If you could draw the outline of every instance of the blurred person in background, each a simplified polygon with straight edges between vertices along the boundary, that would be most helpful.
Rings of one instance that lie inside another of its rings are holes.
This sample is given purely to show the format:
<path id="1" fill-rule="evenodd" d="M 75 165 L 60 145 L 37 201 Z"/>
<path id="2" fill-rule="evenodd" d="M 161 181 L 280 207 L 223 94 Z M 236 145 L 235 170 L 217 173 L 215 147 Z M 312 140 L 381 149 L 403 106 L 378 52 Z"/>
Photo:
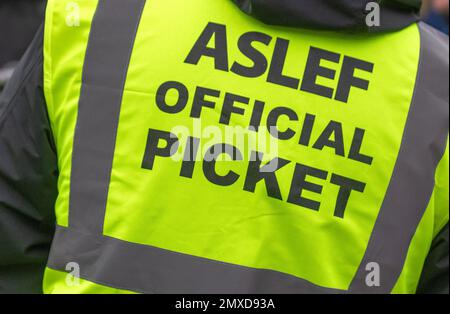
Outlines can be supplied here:
<path id="1" fill-rule="evenodd" d="M 39 26 L 43 22 L 44 8 L 44 0 L 1 0 L 0 3 L 0 92 L 12 74 L 15 66 L 32 40 Z"/>
<path id="2" fill-rule="evenodd" d="M 448 35 L 449 33 L 449 0 L 428 0 L 424 4 L 423 12 L 424 20 L 425 22 L 439 30 L 444 33 Z"/>

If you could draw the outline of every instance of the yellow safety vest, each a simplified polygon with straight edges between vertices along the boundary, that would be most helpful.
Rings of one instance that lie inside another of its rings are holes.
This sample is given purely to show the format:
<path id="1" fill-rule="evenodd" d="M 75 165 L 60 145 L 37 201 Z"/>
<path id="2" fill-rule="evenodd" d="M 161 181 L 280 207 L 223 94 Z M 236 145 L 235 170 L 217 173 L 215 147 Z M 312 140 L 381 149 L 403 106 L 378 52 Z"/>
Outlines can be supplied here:
<path id="1" fill-rule="evenodd" d="M 415 131 L 425 109 L 413 103 L 420 56 L 420 34 L 417 24 L 393 33 L 366 35 L 324 32 L 269 26 L 242 13 L 230 0 L 78 0 L 49 0 L 45 28 L 44 80 L 46 101 L 58 152 L 60 175 L 56 213 L 58 226 L 45 275 L 44 290 L 48 293 L 112 293 L 119 292 L 158 293 L 410 293 L 416 290 L 423 265 L 434 236 L 448 221 L 448 213 L 435 206 L 435 171 L 448 186 L 447 162 L 441 162 L 447 136 L 438 151 L 427 148 L 427 130 Z"/>

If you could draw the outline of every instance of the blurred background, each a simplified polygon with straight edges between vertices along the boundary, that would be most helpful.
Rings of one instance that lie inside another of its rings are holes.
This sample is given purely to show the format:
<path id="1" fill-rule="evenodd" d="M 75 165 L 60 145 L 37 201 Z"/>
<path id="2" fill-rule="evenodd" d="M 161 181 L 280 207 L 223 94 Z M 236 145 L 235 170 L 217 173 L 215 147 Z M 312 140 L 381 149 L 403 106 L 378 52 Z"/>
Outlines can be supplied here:
<path id="1" fill-rule="evenodd" d="M 438 29 L 444 33 L 448 35 L 449 33 L 449 0 L 426 0 L 422 10 L 422 14 L 424 21 Z"/>
<path id="2" fill-rule="evenodd" d="M 0 0 L 0 94 L 10 76 L 11 76 L 15 65 L 23 54 L 43 20 L 45 3 L 45 0 Z M 449 0 L 424 0 L 422 12 L 422 18 L 424 21 L 448 35 L 449 21 Z"/>

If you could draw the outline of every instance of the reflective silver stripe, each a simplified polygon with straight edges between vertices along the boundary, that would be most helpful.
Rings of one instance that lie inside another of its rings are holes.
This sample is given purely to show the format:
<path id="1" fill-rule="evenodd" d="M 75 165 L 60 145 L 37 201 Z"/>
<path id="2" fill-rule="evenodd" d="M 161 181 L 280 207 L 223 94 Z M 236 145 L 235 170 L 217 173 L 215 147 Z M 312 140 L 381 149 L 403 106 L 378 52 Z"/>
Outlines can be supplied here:
<path id="1" fill-rule="evenodd" d="M 67 263 L 75 262 L 80 265 L 80 277 L 96 283 L 120 289 L 143 293 L 172 294 L 176 293 L 191 294 L 211 294 L 215 293 L 228 294 L 271 294 L 282 293 L 286 294 L 303 293 L 338 293 L 343 291 L 329 289 L 316 286 L 308 282 L 290 275 L 271 270 L 255 269 L 221 262 L 165 250 L 159 248 L 127 242 L 104 236 L 95 236 L 77 232 L 73 229 L 58 227 L 47 267 L 64 272 Z"/>
<path id="2" fill-rule="evenodd" d="M 103 224 L 115 146 L 116 137 L 123 92 L 133 45 L 145 2 L 145 0 L 100 0 L 92 24 L 88 46 L 86 53 L 78 111 L 78 116 L 74 141 L 71 178 L 69 221 L 69 226 L 97 234 L 102 234 Z"/>
<path id="3" fill-rule="evenodd" d="M 421 41 L 421 55 L 414 97 L 411 106 L 398 158 L 388 190 L 364 257 L 356 275 L 350 287 L 350 292 L 359 293 L 391 293 L 402 271 L 412 239 L 429 203 L 435 184 L 435 174 L 437 166 L 445 151 L 448 134 L 449 98 L 448 91 L 449 78 L 448 69 L 448 46 L 435 39 L 434 31 L 428 26 L 420 23 Z M 365 281 L 367 274 L 366 266 L 373 262 L 379 263 L 381 271 L 381 287 L 369 287 Z M 447 59 L 447 67 L 442 66 Z M 439 59 L 436 54 L 442 54 Z"/>

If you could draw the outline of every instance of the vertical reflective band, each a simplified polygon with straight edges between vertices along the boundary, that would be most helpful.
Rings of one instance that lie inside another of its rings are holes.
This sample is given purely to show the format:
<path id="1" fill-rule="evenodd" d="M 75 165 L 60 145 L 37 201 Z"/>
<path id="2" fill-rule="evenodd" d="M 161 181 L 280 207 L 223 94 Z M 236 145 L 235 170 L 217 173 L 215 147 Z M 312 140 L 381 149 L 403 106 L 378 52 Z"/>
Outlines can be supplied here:
<path id="1" fill-rule="evenodd" d="M 252 268 L 208 259 L 166 250 L 151 246 L 132 243 L 105 236 L 90 235 L 69 228 L 57 227 L 48 267 L 55 270 L 64 271 L 67 264 L 75 261 L 80 267 L 80 277 L 89 281 L 116 288 L 140 293 L 159 294 L 185 293 L 190 294 L 210 294 L 214 293 L 225 294 L 331 294 L 346 293 L 342 291 L 320 287 L 300 278 L 273 270 Z"/>
<path id="2" fill-rule="evenodd" d="M 69 217 L 69 226 L 97 234 L 102 234 L 110 178 L 114 154 L 117 130 L 123 93 L 126 77 L 137 30 L 146 0 L 100 0 L 92 24 L 88 47 L 86 52 L 78 111 L 78 115 L 73 149 Z"/>
<path id="3" fill-rule="evenodd" d="M 442 60 L 448 60 L 448 48 L 442 47 L 434 39 L 433 30 L 421 23 L 420 27 L 421 37 L 421 54 L 417 80 L 414 95 L 404 133 L 402 143 L 392 178 L 363 260 L 350 287 L 350 292 L 357 293 L 391 293 L 402 271 L 412 239 L 428 205 L 434 189 L 436 168 L 444 153 L 448 135 L 449 96 L 448 90 L 449 78 L 445 68 L 442 64 Z M 381 287 L 369 287 L 366 283 L 367 265 L 375 262 L 380 266 L 381 274 Z M 441 53 L 443 57 L 438 60 L 431 53 Z"/>

